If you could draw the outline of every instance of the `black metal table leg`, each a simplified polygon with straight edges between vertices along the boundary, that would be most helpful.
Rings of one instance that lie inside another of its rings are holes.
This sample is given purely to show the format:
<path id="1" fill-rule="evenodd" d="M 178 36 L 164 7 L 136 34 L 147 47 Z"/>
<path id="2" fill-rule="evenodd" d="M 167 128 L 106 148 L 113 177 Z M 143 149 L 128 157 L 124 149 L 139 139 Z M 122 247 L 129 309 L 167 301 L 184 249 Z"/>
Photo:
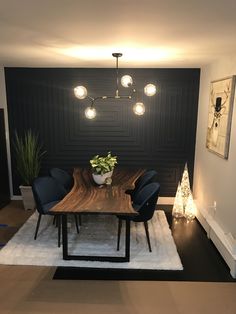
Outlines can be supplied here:
<path id="1" fill-rule="evenodd" d="M 127 262 L 131 261 L 130 260 L 130 220 L 128 219 L 126 219 L 126 230 L 125 245 L 125 257 Z"/>
<path id="2" fill-rule="evenodd" d="M 60 247 L 61 239 L 61 215 L 58 215 L 57 219 L 58 223 L 58 247 Z"/>
<path id="3" fill-rule="evenodd" d="M 130 260 L 130 222 L 127 218 L 126 222 L 126 226 L 125 245 L 125 255 L 123 256 L 99 256 L 89 255 L 83 256 L 85 255 L 79 255 L 69 254 L 68 249 L 68 239 L 67 218 L 67 214 L 62 214 L 62 237 L 63 255 L 63 259 L 66 260 L 78 260 L 93 261 L 97 261 L 118 262 L 129 262 Z"/>
<path id="4" fill-rule="evenodd" d="M 68 238 L 67 221 L 67 216 L 68 215 L 64 214 L 62 216 L 62 238 L 63 254 L 63 258 L 64 260 L 68 260 L 69 259 L 68 254 Z"/>

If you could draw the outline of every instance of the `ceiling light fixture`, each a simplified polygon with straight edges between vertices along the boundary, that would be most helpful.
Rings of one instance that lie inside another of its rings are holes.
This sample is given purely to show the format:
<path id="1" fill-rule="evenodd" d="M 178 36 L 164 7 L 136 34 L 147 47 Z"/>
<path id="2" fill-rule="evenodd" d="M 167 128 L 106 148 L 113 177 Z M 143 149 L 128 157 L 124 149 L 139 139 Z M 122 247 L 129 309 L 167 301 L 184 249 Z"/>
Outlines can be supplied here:
<path id="1" fill-rule="evenodd" d="M 114 99 L 126 99 L 131 100 L 136 99 L 136 102 L 133 107 L 133 110 L 136 115 L 143 115 L 145 112 L 145 107 L 143 102 L 137 101 L 137 92 L 134 86 L 133 78 L 129 75 L 124 75 L 119 80 L 119 73 L 118 60 L 122 55 L 122 53 L 113 53 L 112 56 L 116 58 L 116 90 L 115 95 L 111 96 L 103 96 L 93 97 L 89 96 L 86 87 L 82 86 L 78 86 L 74 88 L 74 93 L 77 98 L 81 100 L 84 99 L 88 99 L 91 101 L 91 105 L 85 109 L 85 114 L 86 118 L 91 119 L 95 118 L 96 116 L 95 102 L 99 100 Z M 156 94 L 156 85 L 149 83 L 144 87 L 144 92 L 146 96 L 152 96 Z M 129 95 L 121 95 L 119 92 L 119 84 L 126 88 L 130 88 L 131 91 Z"/>

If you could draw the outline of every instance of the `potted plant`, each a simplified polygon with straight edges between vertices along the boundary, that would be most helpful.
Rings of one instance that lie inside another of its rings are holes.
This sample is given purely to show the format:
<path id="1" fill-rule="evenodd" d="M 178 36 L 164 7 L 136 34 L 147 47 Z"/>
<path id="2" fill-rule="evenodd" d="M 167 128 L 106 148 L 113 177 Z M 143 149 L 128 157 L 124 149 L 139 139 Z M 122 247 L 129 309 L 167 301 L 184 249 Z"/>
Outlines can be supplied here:
<path id="1" fill-rule="evenodd" d="M 47 152 L 42 150 L 42 146 L 38 140 L 38 135 L 33 134 L 31 130 L 29 130 L 20 138 L 16 132 L 15 135 L 15 140 L 13 144 L 15 152 L 16 162 L 16 167 L 19 174 L 21 178 L 22 182 L 19 188 L 20 188 L 24 206 L 25 209 L 35 209 L 35 203 L 33 195 L 31 186 L 33 181 L 38 175 L 40 170 L 41 164 L 41 160 L 42 156 Z"/>
<path id="2" fill-rule="evenodd" d="M 111 178 L 114 168 L 117 163 L 117 156 L 112 156 L 110 151 L 105 157 L 97 155 L 93 157 L 90 161 L 90 163 L 92 167 L 92 171 L 93 171 L 92 175 L 95 182 L 100 185 L 105 183 L 107 179 L 107 178 Z"/>

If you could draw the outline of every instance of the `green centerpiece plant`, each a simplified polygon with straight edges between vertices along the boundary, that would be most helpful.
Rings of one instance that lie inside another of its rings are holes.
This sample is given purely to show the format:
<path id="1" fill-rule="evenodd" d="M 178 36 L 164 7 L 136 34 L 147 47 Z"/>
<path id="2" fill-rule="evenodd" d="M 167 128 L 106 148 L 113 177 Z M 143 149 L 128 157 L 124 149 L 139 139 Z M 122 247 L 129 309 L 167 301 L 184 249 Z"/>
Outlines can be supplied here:
<path id="1" fill-rule="evenodd" d="M 111 178 L 112 174 L 116 164 L 117 164 L 117 156 L 112 156 L 111 152 L 108 152 L 107 156 L 101 156 L 97 155 L 93 157 L 90 161 L 91 167 L 92 165 L 92 170 L 94 181 L 98 184 L 104 184 L 107 178 Z"/>

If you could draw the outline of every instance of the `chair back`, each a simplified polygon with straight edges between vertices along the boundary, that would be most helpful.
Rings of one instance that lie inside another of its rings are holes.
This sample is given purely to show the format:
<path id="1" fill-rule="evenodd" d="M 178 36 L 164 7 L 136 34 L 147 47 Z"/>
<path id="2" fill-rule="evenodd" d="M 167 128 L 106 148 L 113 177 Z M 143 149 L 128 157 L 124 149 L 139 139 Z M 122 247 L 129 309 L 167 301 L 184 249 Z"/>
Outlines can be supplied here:
<path id="1" fill-rule="evenodd" d="M 143 187 L 152 182 L 153 182 L 154 178 L 157 176 L 157 172 L 154 170 L 149 170 L 144 173 L 137 179 L 135 183 L 135 187 L 133 191 L 132 190 L 131 198 L 134 203 L 136 203 L 136 197 L 142 189 Z"/>
<path id="2" fill-rule="evenodd" d="M 139 215 L 134 217 L 133 221 L 147 221 L 152 218 L 155 210 L 157 201 L 158 199 L 160 188 L 160 184 L 157 182 L 152 182 L 154 183 L 149 183 L 149 184 L 142 188 L 136 197 L 134 205 L 135 208 L 138 208 Z"/>
<path id="3" fill-rule="evenodd" d="M 56 180 L 51 177 L 47 176 L 49 177 L 39 177 L 34 180 L 32 184 L 32 188 L 38 212 L 41 214 L 45 214 L 44 205 L 45 205 L 52 202 L 59 201 L 64 198 L 66 194 L 64 189 L 56 182 Z"/>
<path id="4" fill-rule="evenodd" d="M 52 178 L 54 178 L 57 182 L 63 186 L 67 193 L 72 189 L 74 182 L 73 177 L 67 172 L 61 169 L 57 168 L 51 168 L 49 172 Z"/>

